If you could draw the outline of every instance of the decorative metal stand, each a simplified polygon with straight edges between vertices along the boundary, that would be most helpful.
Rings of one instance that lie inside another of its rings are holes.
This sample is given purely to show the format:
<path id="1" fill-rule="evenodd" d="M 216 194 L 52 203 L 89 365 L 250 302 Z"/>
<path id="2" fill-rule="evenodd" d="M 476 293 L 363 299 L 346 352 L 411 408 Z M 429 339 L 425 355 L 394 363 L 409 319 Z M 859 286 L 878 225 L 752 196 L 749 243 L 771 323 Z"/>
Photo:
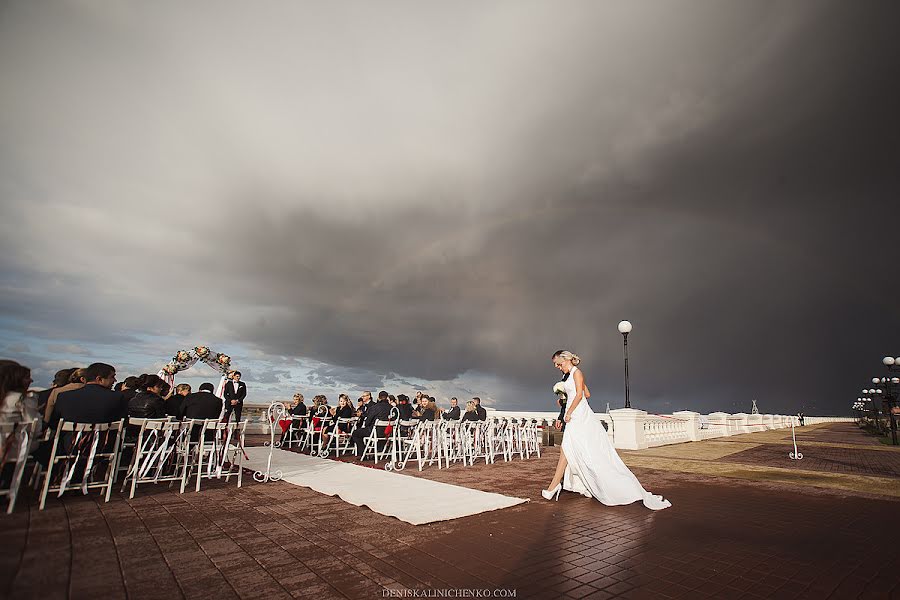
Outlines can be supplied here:
<path id="1" fill-rule="evenodd" d="M 271 465 L 274 448 L 279 448 L 281 445 L 280 437 L 278 441 L 275 440 L 276 428 L 280 426 L 280 420 L 286 415 L 286 410 L 282 403 L 277 401 L 271 403 L 267 409 L 266 414 L 270 428 L 270 441 L 265 443 L 265 446 L 269 447 L 269 453 L 265 472 L 261 471 L 254 472 L 253 477 L 256 481 L 263 482 L 281 480 L 283 475 L 280 469 L 273 471 L 271 469 Z"/>
<path id="2" fill-rule="evenodd" d="M 794 451 L 788 454 L 790 458 L 796 460 L 801 460 L 804 456 L 798 451 L 796 443 L 795 430 L 794 424 L 792 419 L 791 424 L 792 437 L 794 449 Z"/>

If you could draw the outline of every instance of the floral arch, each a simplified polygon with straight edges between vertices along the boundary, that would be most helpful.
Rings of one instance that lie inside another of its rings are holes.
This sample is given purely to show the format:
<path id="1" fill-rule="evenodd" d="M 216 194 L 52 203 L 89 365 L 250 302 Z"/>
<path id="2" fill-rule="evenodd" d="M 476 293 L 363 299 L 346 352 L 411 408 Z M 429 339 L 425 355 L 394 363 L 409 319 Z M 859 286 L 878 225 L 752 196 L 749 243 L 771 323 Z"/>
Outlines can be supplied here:
<path id="1" fill-rule="evenodd" d="M 164 380 L 174 389 L 175 374 L 193 367 L 200 360 L 221 374 L 221 378 L 215 394 L 221 398 L 226 381 L 231 378 L 235 371 L 231 367 L 231 358 L 227 354 L 212 352 L 207 346 L 198 346 L 190 350 L 181 350 L 177 352 L 170 362 L 158 372 L 158 376 Z"/>

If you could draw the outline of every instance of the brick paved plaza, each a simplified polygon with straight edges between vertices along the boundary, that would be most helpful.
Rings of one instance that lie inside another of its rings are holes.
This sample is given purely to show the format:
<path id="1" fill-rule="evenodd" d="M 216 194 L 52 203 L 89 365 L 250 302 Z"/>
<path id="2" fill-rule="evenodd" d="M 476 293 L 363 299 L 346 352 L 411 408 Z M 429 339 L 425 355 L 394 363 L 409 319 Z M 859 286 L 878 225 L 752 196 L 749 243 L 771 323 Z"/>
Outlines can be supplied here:
<path id="1" fill-rule="evenodd" d="M 673 508 L 655 513 L 640 506 L 606 507 L 590 499 L 564 492 L 558 503 L 543 501 L 539 492 L 551 475 L 559 450 L 548 447 L 543 459 L 404 473 L 532 500 L 516 507 L 418 527 L 285 482 L 260 484 L 245 476 L 243 489 L 213 481 L 200 493 L 177 494 L 165 487 L 141 489 L 132 501 L 117 492 L 107 505 L 92 496 L 68 495 L 39 512 L 34 498 L 23 498 L 14 515 L 0 517 L 0 596 L 14 598 L 381 598 L 391 589 L 469 589 L 514 590 L 516 598 L 900 598 L 900 480 L 900 452 L 863 435 L 851 423 L 803 427 L 797 438 L 805 459 L 790 461 L 790 429 L 621 453 L 647 489 L 671 499 Z"/>

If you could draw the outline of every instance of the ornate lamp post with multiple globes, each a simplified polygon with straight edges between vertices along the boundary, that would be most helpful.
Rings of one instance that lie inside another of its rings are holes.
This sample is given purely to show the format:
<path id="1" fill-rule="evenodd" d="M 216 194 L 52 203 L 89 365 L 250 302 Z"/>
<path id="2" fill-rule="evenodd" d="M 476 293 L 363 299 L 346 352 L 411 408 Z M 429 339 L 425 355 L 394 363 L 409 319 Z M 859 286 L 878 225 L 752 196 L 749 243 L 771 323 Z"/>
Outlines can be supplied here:
<path id="1" fill-rule="evenodd" d="M 888 368 L 889 376 L 885 377 L 876 377 L 872 379 L 872 383 L 876 385 L 881 385 L 883 389 L 877 389 L 876 392 L 882 399 L 883 408 L 888 414 L 890 421 L 891 436 L 893 445 L 898 445 L 897 421 L 896 422 L 897 410 L 897 395 L 896 390 L 898 385 L 900 385 L 900 377 L 895 376 L 891 377 L 890 374 L 900 370 L 900 357 L 885 356 L 882 360 L 883 365 Z"/>
<path id="2" fill-rule="evenodd" d="M 863 403 L 867 403 L 868 408 L 871 410 L 874 427 L 880 432 L 880 415 L 877 406 L 870 396 L 877 391 L 874 389 L 863 388 L 862 391 L 862 399 Z"/>
<path id="3" fill-rule="evenodd" d="M 625 408 L 631 408 L 630 397 L 628 363 L 627 342 L 627 336 L 632 330 L 632 325 L 628 320 L 624 320 L 618 323 L 618 330 L 623 336 L 623 341 L 625 372 Z"/>
<path id="4" fill-rule="evenodd" d="M 861 424 L 863 420 L 863 416 L 866 410 L 866 399 L 859 396 L 853 404 L 852 409 L 856 412 L 857 422 L 859 424 Z"/>

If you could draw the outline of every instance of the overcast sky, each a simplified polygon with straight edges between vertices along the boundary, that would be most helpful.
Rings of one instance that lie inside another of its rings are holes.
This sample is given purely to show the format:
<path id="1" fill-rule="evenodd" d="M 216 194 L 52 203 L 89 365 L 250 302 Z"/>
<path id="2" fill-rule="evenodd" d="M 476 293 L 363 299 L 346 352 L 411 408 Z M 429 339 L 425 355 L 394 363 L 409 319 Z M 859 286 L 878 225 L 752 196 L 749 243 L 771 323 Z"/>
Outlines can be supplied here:
<path id="1" fill-rule="evenodd" d="M 33 2 L 0 3 L 0 240 L 0 354 L 28 363 L 41 386 L 63 365 L 110 361 L 122 375 L 157 370 L 178 349 L 204 344 L 231 355 L 250 387 L 250 400 L 386 388 L 395 393 L 426 389 L 441 398 L 480 395 L 499 408 L 552 409 L 552 351 L 567 348 L 581 355 L 595 411 L 623 404 L 621 318 L 635 324 L 629 342 L 633 404 L 646 410 L 748 411 L 754 398 L 762 411 L 844 415 L 885 354 L 900 355 L 900 168 L 900 44 L 897 2 L 646 1 L 534 2 Z M 196 371 L 186 381 L 201 382 L 212 372 Z"/>

